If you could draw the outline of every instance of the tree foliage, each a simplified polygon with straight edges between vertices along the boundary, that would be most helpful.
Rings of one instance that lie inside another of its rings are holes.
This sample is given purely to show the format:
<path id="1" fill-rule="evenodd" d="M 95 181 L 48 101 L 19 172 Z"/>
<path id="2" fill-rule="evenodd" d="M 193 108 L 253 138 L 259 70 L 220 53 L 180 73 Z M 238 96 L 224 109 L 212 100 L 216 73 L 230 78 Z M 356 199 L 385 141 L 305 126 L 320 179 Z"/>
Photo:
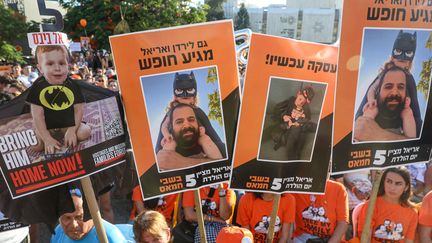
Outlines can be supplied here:
<path id="1" fill-rule="evenodd" d="M 235 30 L 245 29 L 246 28 L 250 28 L 250 24 L 249 15 L 245 6 L 244 3 L 242 3 L 238 12 L 235 18 L 235 21 L 234 26 Z"/>
<path id="2" fill-rule="evenodd" d="M 25 16 L 24 16 L 17 12 L 4 6 L 4 5 L 0 3 L 0 61 L 8 63 L 13 62 L 24 62 L 21 51 L 16 50 L 15 45 L 18 40 L 23 40 L 27 38 L 27 33 L 29 29 L 29 25 L 25 21 Z"/>
<path id="3" fill-rule="evenodd" d="M 99 49 L 109 49 L 109 41 L 108 36 L 113 35 L 115 28 L 122 19 L 121 12 L 131 32 L 188 24 L 193 23 L 204 22 L 206 10 L 202 4 L 195 7 L 191 5 L 191 0 L 123 0 L 125 1 L 117 0 L 108 1 L 96 0 L 60 0 L 60 2 L 67 11 L 64 21 L 65 31 L 72 39 L 78 40 L 80 36 L 84 36 L 86 31 L 86 34 L 94 39 L 93 44 Z M 86 19 L 88 24 L 84 29 L 79 23 L 80 19 Z M 125 21 L 121 24 L 125 27 Z M 119 32 L 117 27 L 117 34 Z"/>
<path id="4" fill-rule="evenodd" d="M 208 94 L 208 104 L 209 112 L 208 117 L 210 120 L 214 120 L 217 121 L 222 127 L 222 113 L 220 105 L 220 97 L 219 92 L 220 91 L 216 90 L 212 93 Z"/>
<path id="5" fill-rule="evenodd" d="M 220 20 L 224 19 L 224 15 L 223 4 L 225 1 L 226 0 L 206 0 L 205 2 L 209 7 L 207 14 L 207 20 L 210 21 Z"/>
<path id="6" fill-rule="evenodd" d="M 421 92 L 424 96 L 426 100 L 427 100 L 430 83 L 431 75 L 432 62 L 432 58 L 427 59 L 429 60 L 423 61 L 422 66 L 422 70 L 420 74 L 420 79 L 418 84 L 417 85 L 417 90 Z M 425 44 L 425 47 L 432 50 L 432 32 L 429 36 L 428 39 Z"/>

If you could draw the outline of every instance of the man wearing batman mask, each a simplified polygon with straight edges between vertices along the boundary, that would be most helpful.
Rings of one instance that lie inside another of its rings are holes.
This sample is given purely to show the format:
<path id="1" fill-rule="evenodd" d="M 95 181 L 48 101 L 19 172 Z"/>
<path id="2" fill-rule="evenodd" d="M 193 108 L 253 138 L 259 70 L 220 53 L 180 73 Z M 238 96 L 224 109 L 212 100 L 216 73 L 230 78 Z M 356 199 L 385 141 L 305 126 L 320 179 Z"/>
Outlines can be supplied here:
<path id="1" fill-rule="evenodd" d="M 159 169 L 164 170 L 178 169 L 195 165 L 209 160 L 207 159 L 204 161 L 192 158 L 186 158 L 191 155 L 188 153 L 181 153 L 181 146 L 184 145 L 181 136 L 177 136 L 171 128 L 173 127 L 173 114 L 170 114 L 175 110 L 177 106 L 182 106 L 186 105 L 192 109 L 195 118 L 199 127 L 193 133 L 199 138 L 208 137 L 210 141 L 215 147 L 218 153 L 222 158 L 226 158 L 226 149 L 225 145 L 221 140 L 212 126 L 205 112 L 197 106 L 197 85 L 194 73 L 192 72 L 186 74 L 182 74 L 176 73 L 174 78 L 173 89 L 173 99 L 169 105 L 169 112 L 165 117 L 162 122 L 155 150 L 158 160 Z M 208 158 L 219 159 L 221 158 L 218 156 L 211 156 L 211 154 L 207 154 Z M 205 148 L 202 152 L 207 153 Z"/>
<path id="2" fill-rule="evenodd" d="M 402 140 L 419 136 L 422 122 L 420 112 L 417 96 L 416 83 L 410 71 L 416 50 L 416 33 L 411 34 L 400 30 L 393 46 L 392 55 L 389 61 L 385 63 L 382 71 L 369 87 L 367 92 L 360 105 L 356 113 L 356 120 L 354 130 L 354 139 L 358 141 L 370 141 L 374 140 L 379 141 Z M 393 96 L 394 93 L 388 97 L 383 97 L 386 89 L 390 89 L 391 87 L 399 87 L 404 86 L 402 91 L 400 88 L 398 94 Z M 395 81 L 399 80 L 400 86 L 395 86 L 388 82 L 391 78 Z"/>

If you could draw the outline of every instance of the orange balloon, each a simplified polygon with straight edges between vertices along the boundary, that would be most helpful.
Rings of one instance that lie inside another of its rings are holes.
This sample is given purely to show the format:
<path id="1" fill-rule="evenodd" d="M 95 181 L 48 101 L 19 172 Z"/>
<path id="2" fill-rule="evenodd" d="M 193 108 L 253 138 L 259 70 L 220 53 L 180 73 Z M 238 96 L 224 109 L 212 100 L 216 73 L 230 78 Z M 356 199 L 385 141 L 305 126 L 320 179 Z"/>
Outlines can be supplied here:
<path id="1" fill-rule="evenodd" d="M 80 24 L 84 29 L 86 27 L 87 23 L 86 19 L 80 19 Z"/>

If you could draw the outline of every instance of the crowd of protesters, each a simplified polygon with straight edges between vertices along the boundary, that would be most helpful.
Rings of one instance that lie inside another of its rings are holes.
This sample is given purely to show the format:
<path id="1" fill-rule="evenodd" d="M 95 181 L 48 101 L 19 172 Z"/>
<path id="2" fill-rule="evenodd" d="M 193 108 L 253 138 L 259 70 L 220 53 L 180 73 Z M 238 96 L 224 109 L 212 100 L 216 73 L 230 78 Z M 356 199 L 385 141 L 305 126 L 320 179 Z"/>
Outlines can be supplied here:
<path id="1" fill-rule="evenodd" d="M 364 230 L 363 224 L 371 191 L 374 175 L 368 172 L 358 172 L 332 177 L 327 182 L 325 195 L 299 194 L 282 194 L 274 228 L 274 242 L 338 242 L 357 239 Z M 372 242 L 432 242 L 432 163 L 424 163 L 386 170 L 381 179 L 377 202 L 370 230 Z M 195 211 L 195 202 L 193 192 L 180 193 L 144 201 L 138 186 L 129 194 L 130 202 L 133 206 L 128 222 L 119 222 L 115 220 L 110 200 L 112 196 L 109 192 L 115 186 L 110 184 L 107 191 L 99 192 L 100 205 L 110 242 L 169 242 L 200 242 L 200 235 L 197 227 L 198 215 Z M 266 242 L 271 219 L 274 194 L 236 191 L 229 189 L 228 184 L 222 184 L 200 188 L 204 224 L 208 242 Z M 71 54 L 69 77 L 73 80 L 83 80 L 91 84 L 118 92 L 117 76 L 109 52 L 104 50 L 90 51 Z M 61 216 L 51 242 L 77 242 L 85 238 L 89 242 L 97 242 L 97 236 L 92 222 L 84 221 L 80 191 L 72 190 L 71 194 L 77 211 Z M 6 104 L 29 88 L 40 75 L 36 67 L 31 65 L 12 64 L 10 73 L 0 74 L 0 106 Z M 115 228 L 113 223 L 123 223 Z M 240 241 L 248 238 L 251 241 Z"/>

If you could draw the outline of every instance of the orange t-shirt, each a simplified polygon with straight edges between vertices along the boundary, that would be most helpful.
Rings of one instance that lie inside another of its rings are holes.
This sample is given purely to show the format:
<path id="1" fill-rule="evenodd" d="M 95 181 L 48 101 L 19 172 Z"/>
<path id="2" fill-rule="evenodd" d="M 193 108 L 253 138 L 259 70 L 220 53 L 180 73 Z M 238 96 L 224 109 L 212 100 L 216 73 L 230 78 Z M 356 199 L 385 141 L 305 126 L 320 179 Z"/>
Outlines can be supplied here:
<path id="1" fill-rule="evenodd" d="M 219 217 L 219 205 L 220 199 L 219 194 L 219 190 L 220 189 L 216 188 L 213 195 L 210 199 L 210 202 L 208 206 L 208 210 L 206 214 L 214 216 Z M 194 191 L 188 191 L 183 193 L 183 207 L 195 207 L 194 196 Z M 224 187 L 226 191 L 226 197 L 228 201 L 229 204 L 233 207 L 235 204 L 235 195 L 234 191 L 228 189 L 228 185 L 224 182 Z M 199 188 L 202 206 L 204 206 L 206 202 L 206 199 L 208 199 L 208 195 L 210 188 L 210 186 L 207 187 Z"/>
<path id="2" fill-rule="evenodd" d="M 157 211 L 164 215 L 164 216 L 169 223 L 172 219 L 173 213 L 176 203 L 177 197 L 178 194 L 170 194 L 172 195 L 167 195 L 159 198 L 159 200 L 157 206 L 153 210 Z M 137 186 L 133 189 L 132 196 L 132 200 L 133 202 L 138 201 L 143 201 L 142 195 L 139 186 Z M 134 204 L 130 215 L 130 219 L 133 220 L 137 215 L 137 210 L 135 206 Z"/>
<path id="3" fill-rule="evenodd" d="M 296 201 L 296 228 L 294 232 L 294 238 L 305 233 L 320 237 L 321 238 L 331 238 L 338 221 L 342 221 L 349 222 L 348 199 L 347 194 L 343 185 L 337 182 L 336 182 L 327 179 L 325 195 L 299 194 L 294 194 Z"/>
<path id="4" fill-rule="evenodd" d="M 265 201 L 260 198 L 256 198 L 253 193 L 246 193 L 240 200 L 238 207 L 237 218 L 237 222 L 243 227 L 249 226 L 248 227 L 254 235 L 254 243 L 265 243 L 268 231 L 273 203 L 273 201 Z M 295 219 L 295 200 L 293 196 L 289 194 L 285 194 L 281 198 L 276 220 L 275 233 L 273 242 L 278 242 L 281 235 L 282 224 L 294 223 Z"/>
<path id="5" fill-rule="evenodd" d="M 414 208 L 404 207 L 399 204 L 390 203 L 384 200 L 383 197 L 379 196 L 376 201 L 375 207 L 371 224 L 371 243 L 376 242 L 404 242 L 408 239 L 414 241 L 418 219 L 417 213 Z M 358 228 L 359 234 L 363 231 L 364 223 L 366 219 L 366 215 L 368 202 L 360 210 L 358 221 Z"/>
<path id="6" fill-rule="evenodd" d="M 431 190 L 423 199 L 422 204 L 420 209 L 419 218 L 419 224 L 429 227 L 432 227 L 432 192 Z"/>

